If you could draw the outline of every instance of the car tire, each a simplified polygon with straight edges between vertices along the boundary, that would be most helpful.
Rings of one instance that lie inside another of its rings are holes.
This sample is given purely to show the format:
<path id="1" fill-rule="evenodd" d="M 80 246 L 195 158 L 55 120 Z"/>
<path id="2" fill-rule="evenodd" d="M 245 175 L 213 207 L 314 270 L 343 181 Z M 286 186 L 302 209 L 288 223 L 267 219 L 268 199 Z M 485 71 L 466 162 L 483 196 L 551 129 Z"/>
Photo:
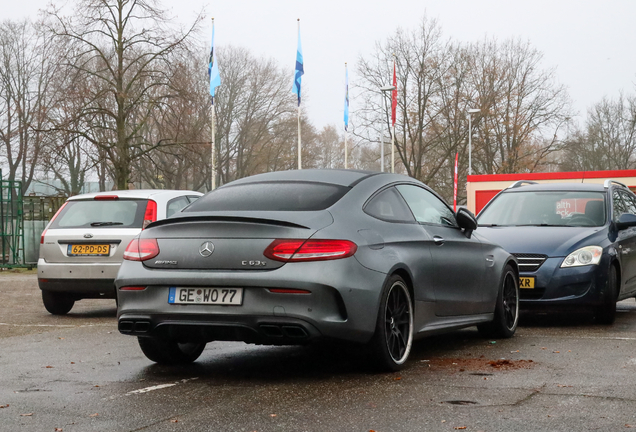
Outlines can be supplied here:
<path id="1" fill-rule="evenodd" d="M 43 304 L 48 312 L 54 315 L 64 315 L 68 313 L 72 308 L 74 306 L 75 300 L 67 294 L 43 290 L 42 295 Z"/>
<path id="2" fill-rule="evenodd" d="M 597 322 L 606 325 L 610 325 L 614 323 L 616 316 L 616 304 L 618 288 L 618 278 L 616 265 L 611 265 L 608 274 L 607 288 L 603 304 L 596 309 L 595 317 Z"/>
<path id="3" fill-rule="evenodd" d="M 413 338 L 413 306 L 409 290 L 405 282 L 400 276 L 395 275 L 388 279 L 383 288 L 378 313 L 375 332 L 370 344 L 376 364 L 382 371 L 397 371 L 403 368 L 407 360 L 411 350 Z"/>
<path id="4" fill-rule="evenodd" d="M 480 333 L 484 336 L 490 338 L 509 338 L 513 336 L 517 328 L 519 317 L 519 295 L 518 276 L 511 265 L 506 265 L 501 279 L 499 292 L 497 298 L 493 321 L 486 323 L 477 326 Z"/>
<path id="5" fill-rule="evenodd" d="M 171 365 L 186 364 L 194 362 L 202 353 L 207 343 L 180 343 L 173 341 L 152 337 L 138 337 L 138 342 L 141 349 L 145 356 L 152 361 L 161 364 Z"/>

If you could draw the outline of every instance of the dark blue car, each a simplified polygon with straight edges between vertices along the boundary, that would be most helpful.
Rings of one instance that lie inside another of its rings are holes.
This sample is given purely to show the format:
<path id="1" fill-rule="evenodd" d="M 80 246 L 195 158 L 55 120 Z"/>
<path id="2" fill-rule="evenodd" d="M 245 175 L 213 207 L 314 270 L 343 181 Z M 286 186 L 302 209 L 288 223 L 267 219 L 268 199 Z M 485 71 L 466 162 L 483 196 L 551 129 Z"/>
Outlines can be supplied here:
<path id="1" fill-rule="evenodd" d="M 623 184 L 608 179 L 604 184 L 553 183 L 542 184 L 526 181 L 517 182 L 494 197 L 478 216 L 479 234 L 501 245 L 518 259 L 520 274 L 520 306 L 526 309 L 575 308 L 592 310 L 600 323 L 612 324 L 615 318 L 617 301 L 636 296 L 636 196 Z"/>

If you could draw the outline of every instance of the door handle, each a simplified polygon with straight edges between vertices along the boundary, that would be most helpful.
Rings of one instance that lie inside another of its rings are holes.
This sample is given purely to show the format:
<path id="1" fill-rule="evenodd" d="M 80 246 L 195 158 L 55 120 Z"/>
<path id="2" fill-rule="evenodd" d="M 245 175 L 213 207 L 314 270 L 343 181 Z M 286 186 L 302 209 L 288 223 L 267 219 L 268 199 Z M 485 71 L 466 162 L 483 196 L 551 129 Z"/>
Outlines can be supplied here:
<path id="1" fill-rule="evenodd" d="M 434 236 L 433 239 L 435 244 L 438 245 L 443 245 L 445 241 L 442 237 L 438 236 Z"/>

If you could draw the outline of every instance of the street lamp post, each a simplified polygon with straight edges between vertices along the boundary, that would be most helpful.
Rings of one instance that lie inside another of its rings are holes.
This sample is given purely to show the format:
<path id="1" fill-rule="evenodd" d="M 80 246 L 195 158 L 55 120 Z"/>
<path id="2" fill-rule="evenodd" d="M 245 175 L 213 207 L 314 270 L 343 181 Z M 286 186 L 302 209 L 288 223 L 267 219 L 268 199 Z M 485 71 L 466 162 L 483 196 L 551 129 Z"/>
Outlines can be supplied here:
<path id="1" fill-rule="evenodd" d="M 469 132 L 468 137 L 469 157 L 469 167 L 468 174 L 472 176 L 472 114 L 477 113 L 478 113 L 482 110 L 474 108 L 476 109 L 470 109 L 467 111 L 469 115 Z"/>
<path id="2" fill-rule="evenodd" d="M 389 125 L 389 130 L 391 137 L 391 146 L 392 144 L 391 153 L 391 171 L 393 174 L 394 170 L 394 143 L 395 139 L 394 134 L 395 131 L 393 126 L 393 130 Z M 392 85 L 390 86 L 384 86 L 380 88 L 382 95 L 385 107 L 385 111 L 389 112 L 388 111 L 386 104 L 386 98 L 384 97 L 384 93 L 393 91 L 397 88 L 396 87 Z M 383 139 L 382 141 L 382 147 L 383 145 Z"/>

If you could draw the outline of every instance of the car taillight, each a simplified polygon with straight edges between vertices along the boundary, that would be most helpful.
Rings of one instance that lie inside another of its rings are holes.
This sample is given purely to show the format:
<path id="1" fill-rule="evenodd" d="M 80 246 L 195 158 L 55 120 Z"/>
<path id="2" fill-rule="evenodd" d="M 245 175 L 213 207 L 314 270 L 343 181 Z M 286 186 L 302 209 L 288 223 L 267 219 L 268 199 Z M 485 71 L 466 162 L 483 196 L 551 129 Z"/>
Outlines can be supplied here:
<path id="1" fill-rule="evenodd" d="M 124 253 L 123 258 L 127 260 L 138 261 L 145 261 L 156 257 L 160 252 L 157 241 L 156 239 L 142 239 L 134 238 L 128 245 Z"/>
<path id="2" fill-rule="evenodd" d="M 119 288 L 122 291 L 141 291 L 146 289 L 146 286 L 123 286 Z"/>
<path id="3" fill-rule="evenodd" d="M 68 201 L 62 205 L 50 220 L 48 225 L 50 225 L 60 213 L 66 205 L 67 205 Z M 40 244 L 42 244 L 44 243 L 44 239 L 47 229 L 44 229 L 41 235 L 41 239 Z"/>
<path id="4" fill-rule="evenodd" d="M 115 195 L 98 195 L 93 198 L 95 200 L 118 200 L 119 198 L 119 196 Z"/>
<path id="5" fill-rule="evenodd" d="M 307 261 L 315 261 L 330 260 L 344 258 L 354 255 L 357 250 L 357 245 L 351 241 L 345 240 L 313 240 L 279 239 L 274 241 L 268 246 L 264 252 L 265 256 L 273 260 L 286 262 Z"/>
<path id="6" fill-rule="evenodd" d="M 149 199 L 146 206 L 142 228 L 144 229 L 151 223 L 157 221 L 157 203 L 154 201 Z"/>

